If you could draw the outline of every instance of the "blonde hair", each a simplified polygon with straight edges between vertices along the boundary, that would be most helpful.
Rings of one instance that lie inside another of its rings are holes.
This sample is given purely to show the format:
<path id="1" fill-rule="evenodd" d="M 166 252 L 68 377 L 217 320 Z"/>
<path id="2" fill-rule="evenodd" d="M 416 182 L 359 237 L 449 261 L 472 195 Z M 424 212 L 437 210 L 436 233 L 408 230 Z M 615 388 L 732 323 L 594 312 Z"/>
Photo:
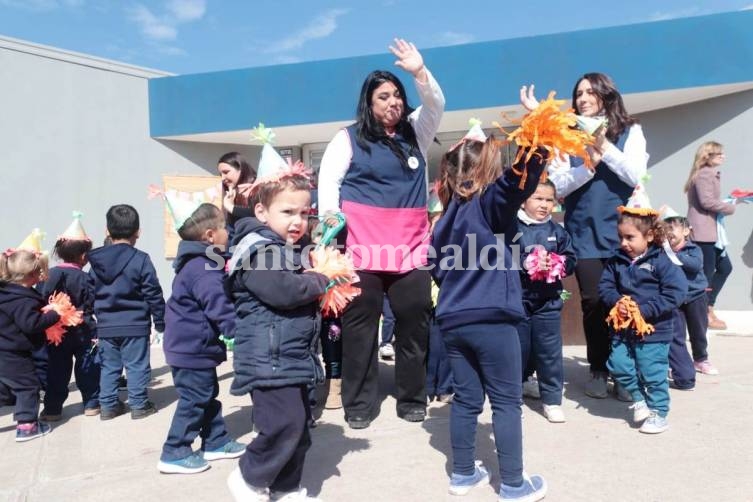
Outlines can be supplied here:
<path id="1" fill-rule="evenodd" d="M 711 158 L 716 155 L 722 153 L 723 146 L 719 143 L 714 141 L 708 141 L 699 146 L 696 152 L 693 164 L 686 182 L 684 186 L 684 193 L 688 192 L 693 182 L 695 177 L 701 169 L 710 165 L 709 163 Z"/>
<path id="2" fill-rule="evenodd" d="M 460 144 L 443 155 L 440 166 L 440 173 L 437 194 L 445 211 L 453 195 L 463 200 L 469 200 L 475 195 L 484 191 L 486 187 L 495 181 L 502 174 L 502 162 L 497 140 L 492 135 L 484 142 L 472 140 L 463 140 Z"/>
<path id="3" fill-rule="evenodd" d="M 48 259 L 46 255 L 28 250 L 23 249 L 19 250 L 9 250 L 4 253 L 0 254 L 0 281 L 21 284 L 32 274 L 39 272 L 41 280 L 47 277 L 48 269 Z"/>

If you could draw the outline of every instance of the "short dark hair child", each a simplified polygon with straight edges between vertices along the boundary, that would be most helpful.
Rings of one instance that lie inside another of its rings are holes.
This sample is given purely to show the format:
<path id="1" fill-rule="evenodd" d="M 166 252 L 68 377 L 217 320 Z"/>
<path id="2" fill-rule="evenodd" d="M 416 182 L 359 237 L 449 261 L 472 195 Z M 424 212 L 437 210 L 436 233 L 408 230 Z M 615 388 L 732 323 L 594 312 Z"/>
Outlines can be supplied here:
<path id="1" fill-rule="evenodd" d="M 126 204 L 119 204 L 111 207 L 106 214 L 106 220 L 107 230 L 110 236 L 113 240 L 124 239 L 131 239 L 137 234 L 140 228 L 140 222 L 139 215 L 135 208 Z"/>

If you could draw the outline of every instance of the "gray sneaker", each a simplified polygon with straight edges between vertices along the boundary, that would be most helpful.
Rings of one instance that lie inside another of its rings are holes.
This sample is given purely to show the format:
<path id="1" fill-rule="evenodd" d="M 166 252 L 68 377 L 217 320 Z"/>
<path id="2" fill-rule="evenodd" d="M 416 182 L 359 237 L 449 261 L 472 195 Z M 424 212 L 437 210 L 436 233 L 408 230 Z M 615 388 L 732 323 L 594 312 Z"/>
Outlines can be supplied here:
<path id="1" fill-rule="evenodd" d="M 607 387 L 607 373 L 601 372 L 593 372 L 590 379 L 585 386 L 585 394 L 590 397 L 601 399 L 606 398 L 608 394 Z"/>

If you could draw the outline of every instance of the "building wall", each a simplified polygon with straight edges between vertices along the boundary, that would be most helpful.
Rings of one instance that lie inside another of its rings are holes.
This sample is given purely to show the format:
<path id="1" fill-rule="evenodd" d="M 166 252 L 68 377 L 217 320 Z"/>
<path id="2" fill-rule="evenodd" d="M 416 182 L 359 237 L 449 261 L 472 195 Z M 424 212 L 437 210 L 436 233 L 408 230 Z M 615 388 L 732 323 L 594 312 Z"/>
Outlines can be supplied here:
<path id="1" fill-rule="evenodd" d="M 157 141 L 150 138 L 147 78 L 150 74 L 127 66 L 85 57 L 69 57 L 69 53 L 32 46 L 27 47 L 0 39 L 0 106 L 3 118 L 0 122 L 0 198 L 4 211 L 1 248 L 16 246 L 36 226 L 46 232 L 45 248 L 51 249 L 56 238 L 70 223 L 73 209 L 84 212 L 83 224 L 97 247 L 105 238 L 105 212 L 115 203 L 129 203 L 140 212 L 142 231 L 137 246 L 151 255 L 167 295 L 173 275 L 169 262 L 163 258 L 163 209 L 160 201 L 147 201 L 147 184 L 160 184 L 162 174 L 203 175 L 216 172 L 216 162 L 220 155 L 239 146 L 208 144 L 200 145 Z M 240 149 L 252 159 L 258 158 L 257 148 Z"/>

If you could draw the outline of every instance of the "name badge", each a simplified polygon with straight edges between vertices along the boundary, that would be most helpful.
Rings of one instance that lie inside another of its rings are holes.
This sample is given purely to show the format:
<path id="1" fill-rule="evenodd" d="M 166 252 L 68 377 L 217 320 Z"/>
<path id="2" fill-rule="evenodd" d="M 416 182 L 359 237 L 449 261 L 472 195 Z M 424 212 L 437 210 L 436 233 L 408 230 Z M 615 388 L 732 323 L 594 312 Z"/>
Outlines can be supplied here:
<path id="1" fill-rule="evenodd" d="M 416 157 L 412 156 L 411 155 L 408 159 L 408 166 L 412 169 L 416 170 L 419 166 L 419 161 Z"/>

